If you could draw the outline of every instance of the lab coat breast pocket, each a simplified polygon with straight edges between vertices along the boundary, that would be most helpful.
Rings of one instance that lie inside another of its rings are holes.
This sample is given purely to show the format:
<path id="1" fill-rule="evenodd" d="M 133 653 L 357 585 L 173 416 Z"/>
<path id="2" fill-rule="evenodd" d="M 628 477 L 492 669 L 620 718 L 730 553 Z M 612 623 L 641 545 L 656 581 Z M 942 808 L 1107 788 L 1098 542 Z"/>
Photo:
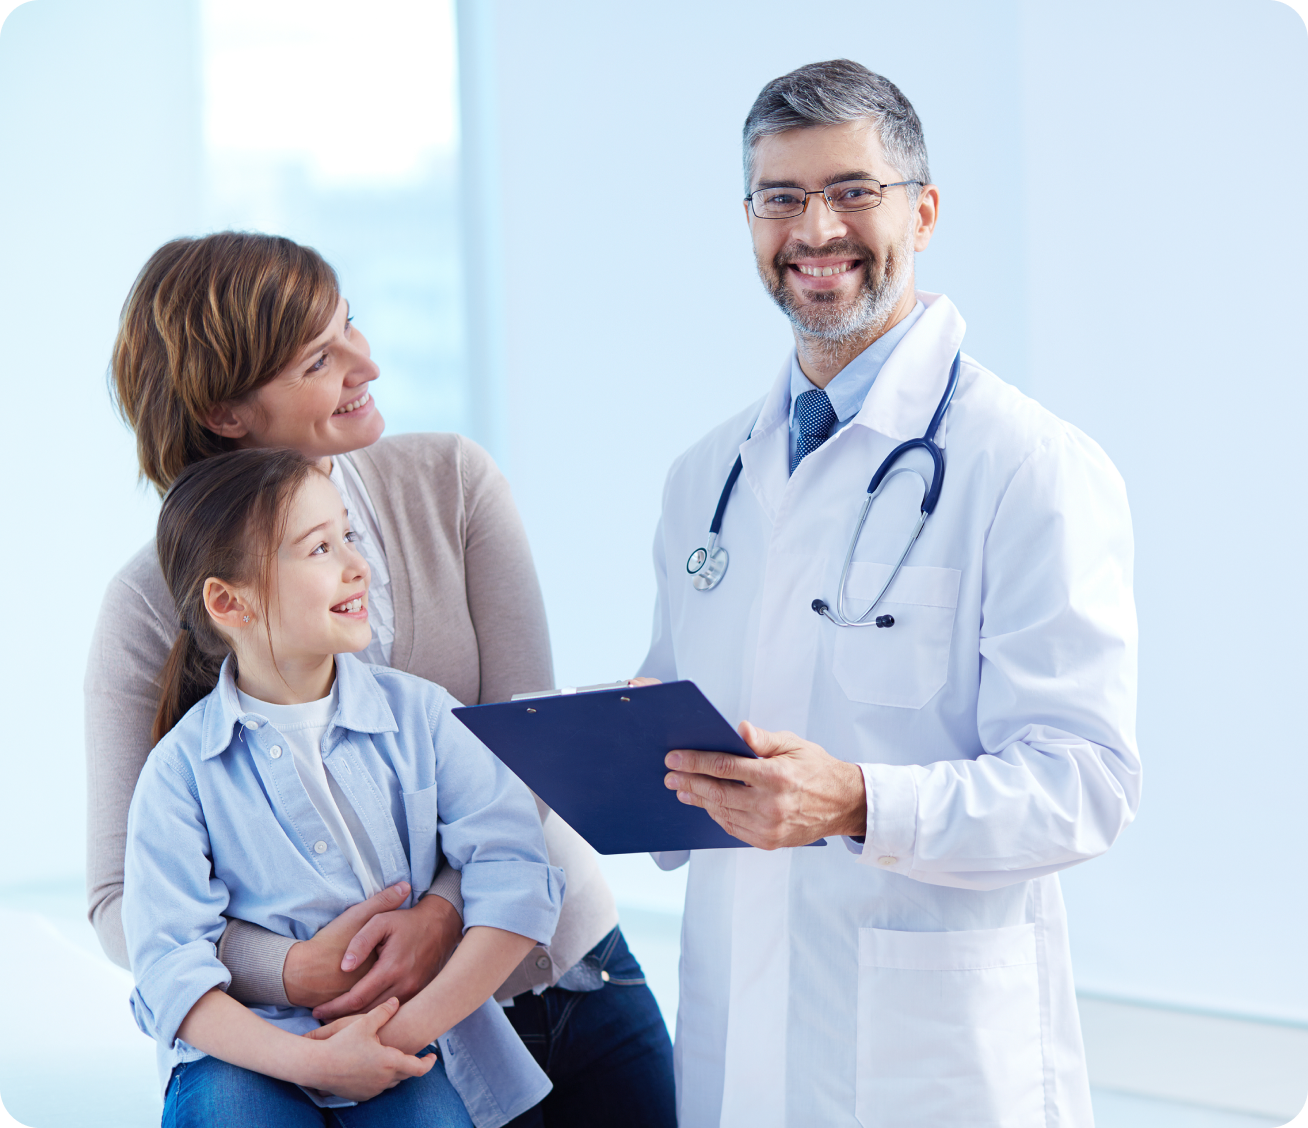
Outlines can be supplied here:
<path id="1" fill-rule="evenodd" d="M 410 857 L 411 880 L 415 899 L 429 888 L 436 872 L 438 839 L 438 819 L 437 784 L 421 790 L 402 794 L 408 830 Z"/>
<path id="2" fill-rule="evenodd" d="M 972 1128 L 1034 1128 L 1045 1124 L 1040 1010 L 1035 926 L 1030 923 L 993 929 L 918 933 L 865 928 L 859 930 L 856 1115 L 861 1124 L 881 1128 L 918 1128 L 922 1125 L 968 1125 Z"/>
<path id="3" fill-rule="evenodd" d="M 833 665 L 834 676 L 849 699 L 869 704 L 914 709 L 922 707 L 945 685 L 961 575 L 958 569 L 922 566 L 902 568 L 873 616 L 891 614 L 895 621 L 892 627 L 837 628 Z M 856 616 L 874 599 L 892 570 L 888 564 L 853 562 L 850 567 L 846 590 L 850 612 Z"/>

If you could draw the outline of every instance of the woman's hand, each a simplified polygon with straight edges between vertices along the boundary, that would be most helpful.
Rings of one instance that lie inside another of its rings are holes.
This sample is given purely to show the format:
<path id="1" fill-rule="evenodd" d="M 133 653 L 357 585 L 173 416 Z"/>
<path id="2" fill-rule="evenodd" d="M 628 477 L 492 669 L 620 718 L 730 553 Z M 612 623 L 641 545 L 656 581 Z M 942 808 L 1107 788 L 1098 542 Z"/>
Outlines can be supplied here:
<path id="1" fill-rule="evenodd" d="M 628 680 L 628 685 L 635 687 L 647 686 L 661 684 L 660 679 L 649 677 L 635 677 Z"/>
<path id="2" fill-rule="evenodd" d="M 300 1005 L 314 1005 L 314 1016 L 324 1023 L 370 1010 L 392 995 L 406 1002 L 433 981 L 462 937 L 463 921 L 450 903 L 438 895 L 429 895 L 411 908 L 376 913 L 354 932 L 338 955 L 337 976 L 351 979 L 341 993 Z M 334 927 L 335 921 L 319 933 Z"/>
<path id="3" fill-rule="evenodd" d="M 360 961 L 347 972 L 342 970 L 342 959 L 352 939 L 374 916 L 397 909 L 408 895 L 409 884 L 400 882 L 351 907 L 320 929 L 312 939 L 296 943 L 288 950 L 282 973 L 284 990 L 291 1005 L 314 1007 L 336 998 L 349 990 L 365 977 L 373 964 Z M 364 1007 L 354 1007 L 354 1011 L 363 1011 Z"/>
<path id="4" fill-rule="evenodd" d="M 435 1055 L 417 1058 L 380 1042 L 377 1033 L 394 1017 L 400 1006 L 399 999 L 392 997 L 365 1015 L 352 1016 L 338 1024 L 329 1036 L 325 1027 L 306 1036 L 318 1041 L 321 1048 L 314 1054 L 315 1087 L 350 1100 L 365 1101 L 411 1077 L 422 1076 L 433 1067 L 437 1059 Z"/>

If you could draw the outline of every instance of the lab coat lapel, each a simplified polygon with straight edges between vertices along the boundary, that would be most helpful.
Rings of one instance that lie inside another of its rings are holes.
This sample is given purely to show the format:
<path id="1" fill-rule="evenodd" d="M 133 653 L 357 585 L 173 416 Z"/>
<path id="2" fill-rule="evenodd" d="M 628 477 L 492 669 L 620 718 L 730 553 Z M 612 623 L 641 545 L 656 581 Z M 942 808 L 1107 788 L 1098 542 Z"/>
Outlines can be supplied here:
<path id="1" fill-rule="evenodd" d="M 852 425 L 861 425 L 885 435 L 898 443 L 923 435 L 946 387 L 951 364 L 962 343 L 966 325 L 953 303 L 946 296 L 920 292 L 916 295 L 928 307 L 886 360 Z M 944 429 L 943 422 L 935 440 L 943 447 Z"/>
<path id="2" fill-rule="evenodd" d="M 789 354 L 765 399 L 751 435 L 741 447 L 742 477 L 755 495 L 769 520 L 775 523 L 788 482 L 789 450 L 789 419 L 791 358 Z"/>

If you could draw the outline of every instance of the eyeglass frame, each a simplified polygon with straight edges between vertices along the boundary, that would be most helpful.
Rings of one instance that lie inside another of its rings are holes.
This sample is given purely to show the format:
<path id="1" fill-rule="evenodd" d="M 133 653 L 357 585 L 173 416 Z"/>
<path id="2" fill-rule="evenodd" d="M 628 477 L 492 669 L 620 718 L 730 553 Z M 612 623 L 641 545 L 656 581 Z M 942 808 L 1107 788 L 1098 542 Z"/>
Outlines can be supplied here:
<path id="1" fill-rule="evenodd" d="M 794 219 L 806 213 L 809 197 L 822 194 L 830 211 L 834 214 L 847 214 L 876 209 L 884 197 L 884 192 L 887 188 L 913 184 L 924 185 L 924 182 L 913 179 L 891 183 L 883 183 L 871 178 L 849 178 L 832 182 L 818 190 L 808 191 L 797 185 L 777 185 L 770 188 L 761 188 L 747 195 L 744 200 L 755 218 L 776 221 Z M 798 193 L 803 193 L 803 201 L 800 210 L 792 215 L 777 217 L 759 215 L 754 204 L 754 197 L 758 192 L 775 191 L 782 188 L 792 188 Z M 860 208 L 848 208 L 838 212 L 827 193 L 828 189 L 843 183 L 872 183 L 878 186 L 878 196 L 876 202 Z"/>

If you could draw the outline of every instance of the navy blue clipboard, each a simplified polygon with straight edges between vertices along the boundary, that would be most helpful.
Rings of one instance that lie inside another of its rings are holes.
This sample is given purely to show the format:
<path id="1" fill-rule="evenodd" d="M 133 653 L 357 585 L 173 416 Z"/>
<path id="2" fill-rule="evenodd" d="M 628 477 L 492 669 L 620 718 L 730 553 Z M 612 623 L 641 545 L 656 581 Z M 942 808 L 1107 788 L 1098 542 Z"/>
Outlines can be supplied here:
<path id="1" fill-rule="evenodd" d="M 453 709 L 453 714 L 601 854 L 740 847 L 749 845 L 727 834 L 703 809 L 681 803 L 664 784 L 666 753 L 679 747 L 754 757 L 752 751 L 692 681 L 678 682 L 547 697 Z"/>

